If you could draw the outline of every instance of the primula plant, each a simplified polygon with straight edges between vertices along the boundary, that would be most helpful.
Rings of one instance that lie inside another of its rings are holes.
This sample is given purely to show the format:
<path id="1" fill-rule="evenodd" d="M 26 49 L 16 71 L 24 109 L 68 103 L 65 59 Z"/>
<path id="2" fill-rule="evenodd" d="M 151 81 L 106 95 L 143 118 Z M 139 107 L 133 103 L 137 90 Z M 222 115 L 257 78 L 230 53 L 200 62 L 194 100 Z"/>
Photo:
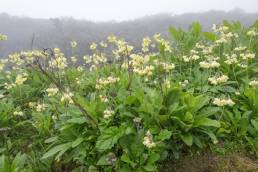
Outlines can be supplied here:
<path id="1" fill-rule="evenodd" d="M 224 22 L 220 25 L 214 25 L 211 32 L 203 32 L 200 23 L 193 23 L 187 32 L 179 28 L 169 27 L 171 40 L 167 40 L 159 34 L 144 38 L 140 47 L 134 47 L 124 40 L 113 35 L 98 43 L 90 44 L 90 53 L 80 58 L 76 53 L 77 42 L 73 39 L 70 44 L 73 53 L 72 57 L 66 57 L 59 48 L 29 51 L 11 54 L 5 59 L 0 60 L 0 171 L 85 171 L 94 172 L 108 171 L 131 172 L 163 171 L 158 167 L 165 161 L 179 158 L 186 153 L 192 154 L 207 150 L 214 152 L 222 152 L 227 149 L 227 145 L 234 145 L 258 156 L 258 62 L 257 58 L 258 32 L 258 21 L 247 29 L 239 23 Z M 0 34 L 0 40 L 7 40 L 6 36 Z"/>

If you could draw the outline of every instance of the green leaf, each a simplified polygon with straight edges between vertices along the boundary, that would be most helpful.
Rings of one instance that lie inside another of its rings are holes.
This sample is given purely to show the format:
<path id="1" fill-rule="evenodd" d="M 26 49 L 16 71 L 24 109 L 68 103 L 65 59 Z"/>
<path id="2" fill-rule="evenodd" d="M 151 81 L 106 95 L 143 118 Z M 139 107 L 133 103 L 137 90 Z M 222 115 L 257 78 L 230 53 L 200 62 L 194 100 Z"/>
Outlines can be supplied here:
<path id="1" fill-rule="evenodd" d="M 85 118 L 86 117 L 80 117 L 78 118 L 73 118 L 68 120 L 67 122 L 69 123 L 82 124 L 87 122 Z"/>
<path id="2" fill-rule="evenodd" d="M 202 28 L 199 22 L 193 22 L 191 26 L 190 27 L 191 32 L 192 31 L 196 38 L 197 36 L 197 39 L 200 35 L 202 31 Z"/>
<path id="3" fill-rule="evenodd" d="M 187 133 L 183 134 L 180 135 L 180 136 L 182 140 L 183 140 L 186 145 L 191 146 L 192 146 L 193 142 L 193 138 L 191 134 Z"/>
<path id="4" fill-rule="evenodd" d="M 4 169 L 5 169 L 7 165 L 6 166 L 7 162 L 6 164 L 6 159 L 4 155 L 3 154 L 0 158 L 0 171 L 4 171 Z"/>
<path id="5" fill-rule="evenodd" d="M 175 107 L 173 108 L 175 108 L 178 106 L 178 102 L 181 97 L 181 90 L 178 88 L 174 88 L 170 89 L 166 97 L 165 96 L 165 100 L 164 102 L 166 106 L 170 106 L 172 107 L 171 108 Z M 174 105 L 172 106 L 171 105 Z"/>
<path id="6" fill-rule="evenodd" d="M 16 167 L 20 168 L 21 171 L 22 169 L 25 164 L 27 158 L 25 154 L 21 154 L 20 151 L 15 157 L 12 163 L 13 166 Z"/>
<path id="7" fill-rule="evenodd" d="M 213 42 L 216 41 L 217 37 L 214 33 L 208 32 L 203 32 L 204 35 L 206 39 L 207 39 Z"/>
<path id="8" fill-rule="evenodd" d="M 102 156 L 100 156 L 102 157 L 98 160 L 97 165 L 101 165 L 99 166 L 104 165 L 110 165 L 107 161 L 107 154 L 106 154 Z"/>
<path id="9" fill-rule="evenodd" d="M 155 163 L 155 162 L 159 160 L 160 156 L 158 153 L 152 153 L 151 155 L 150 153 L 149 159 L 148 157 L 147 164 L 150 164 L 148 165 L 153 164 Z"/>
<path id="10" fill-rule="evenodd" d="M 121 157 L 121 161 L 125 162 L 129 164 L 133 167 L 135 167 L 137 164 L 130 160 L 130 159 L 128 155 L 124 153 Z"/>
<path id="11" fill-rule="evenodd" d="M 254 120 L 251 120 L 251 122 L 255 129 L 258 130 L 258 122 Z"/>
<path id="12" fill-rule="evenodd" d="M 154 165 L 147 165 L 143 167 L 144 169 L 145 170 L 149 172 L 156 171 L 156 168 L 158 168 Z"/>
<path id="13" fill-rule="evenodd" d="M 215 135 L 212 131 L 206 130 L 202 130 L 202 132 L 206 133 L 212 140 L 215 145 L 216 143 L 217 145 L 218 141 Z"/>
<path id="14" fill-rule="evenodd" d="M 158 139 L 162 141 L 165 140 L 170 139 L 170 138 L 172 134 L 172 132 L 167 130 L 166 128 L 165 130 L 163 130 L 159 133 L 158 138 Z"/>
<path id="15" fill-rule="evenodd" d="M 209 103 L 210 99 L 209 97 L 202 95 L 200 95 L 194 98 L 194 105 L 193 112 L 197 112 L 198 111 L 207 104 Z"/>
<path id="16" fill-rule="evenodd" d="M 82 138 L 77 138 L 74 142 L 73 140 L 72 147 L 73 148 L 77 146 L 83 142 L 85 140 Z"/>
<path id="17" fill-rule="evenodd" d="M 58 137 L 56 136 L 52 137 L 51 137 L 45 140 L 45 143 L 50 143 L 58 140 Z"/>
<path id="18" fill-rule="evenodd" d="M 95 166 L 91 165 L 92 166 L 89 166 L 88 172 L 99 172 L 99 171 Z"/>
<path id="19" fill-rule="evenodd" d="M 124 129 L 120 127 L 121 128 L 115 127 L 111 127 L 109 128 L 104 130 L 98 138 L 96 143 L 96 147 L 99 152 L 102 152 L 111 148 L 117 143 L 118 139 L 122 137 L 124 133 Z"/>
<path id="20" fill-rule="evenodd" d="M 180 34 L 175 27 L 171 26 L 170 25 L 169 30 L 170 34 L 172 38 L 173 38 L 177 41 L 181 40 L 180 39 Z"/>
<path id="21" fill-rule="evenodd" d="M 199 118 L 199 119 L 197 118 L 194 123 L 194 127 L 205 126 L 207 126 L 218 127 L 216 128 L 220 127 L 220 122 L 215 120 L 212 120 L 208 118 L 202 117 L 204 118 Z"/>
<path id="22" fill-rule="evenodd" d="M 197 136 L 193 136 L 193 141 L 195 144 L 196 145 L 200 148 L 203 148 L 203 145 L 201 141 Z"/>
<path id="23" fill-rule="evenodd" d="M 221 108 L 219 107 L 206 107 L 208 108 L 205 108 L 202 110 L 201 111 L 199 114 L 202 116 L 208 117 L 214 115 L 214 114 L 219 112 L 220 110 L 221 112 Z"/>
<path id="24" fill-rule="evenodd" d="M 192 124 L 193 120 L 193 116 L 192 113 L 188 112 L 187 111 L 184 117 L 184 122 L 191 122 Z"/>
<path id="25" fill-rule="evenodd" d="M 66 143 L 59 145 L 56 146 L 51 149 L 43 155 L 42 159 L 45 159 L 53 156 L 59 152 L 63 150 L 71 147 L 71 143 L 69 142 L 70 143 Z"/>

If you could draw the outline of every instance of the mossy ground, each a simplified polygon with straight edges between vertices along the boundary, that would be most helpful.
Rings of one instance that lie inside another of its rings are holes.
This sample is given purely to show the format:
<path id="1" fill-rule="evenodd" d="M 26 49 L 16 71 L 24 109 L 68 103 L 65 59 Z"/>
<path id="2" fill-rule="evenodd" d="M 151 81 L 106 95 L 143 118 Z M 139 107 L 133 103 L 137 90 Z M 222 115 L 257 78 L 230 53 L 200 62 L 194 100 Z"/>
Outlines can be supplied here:
<path id="1" fill-rule="evenodd" d="M 160 169 L 160 171 L 165 172 L 258 172 L 258 159 L 246 153 L 240 152 L 233 152 L 222 155 L 215 155 L 211 153 L 203 153 L 199 155 L 185 156 L 178 160 L 166 162 L 164 166 Z"/>

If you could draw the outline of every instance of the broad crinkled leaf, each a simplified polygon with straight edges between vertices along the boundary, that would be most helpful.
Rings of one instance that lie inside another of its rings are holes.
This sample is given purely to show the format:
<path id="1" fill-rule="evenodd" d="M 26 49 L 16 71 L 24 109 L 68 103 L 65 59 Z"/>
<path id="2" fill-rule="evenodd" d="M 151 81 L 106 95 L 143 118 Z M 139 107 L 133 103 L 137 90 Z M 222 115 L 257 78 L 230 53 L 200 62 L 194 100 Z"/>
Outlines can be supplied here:
<path id="1" fill-rule="evenodd" d="M 110 128 L 104 130 L 98 138 L 96 143 L 96 147 L 98 151 L 102 152 L 106 150 L 110 149 L 117 143 L 118 139 L 122 137 L 124 132 L 123 128 L 114 127 L 110 127 Z"/>

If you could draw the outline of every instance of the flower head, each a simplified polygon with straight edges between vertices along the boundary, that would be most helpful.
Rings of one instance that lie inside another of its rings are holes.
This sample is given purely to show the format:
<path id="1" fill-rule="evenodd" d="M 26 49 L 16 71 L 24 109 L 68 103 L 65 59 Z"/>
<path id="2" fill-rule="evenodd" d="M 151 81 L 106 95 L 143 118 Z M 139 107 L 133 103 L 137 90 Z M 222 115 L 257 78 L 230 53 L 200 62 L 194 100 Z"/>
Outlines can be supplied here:
<path id="1" fill-rule="evenodd" d="M 26 75 L 18 74 L 15 81 L 15 84 L 20 85 L 22 85 L 27 79 Z"/>
<path id="2" fill-rule="evenodd" d="M 25 114 L 21 111 L 15 111 L 13 114 L 16 116 L 23 116 Z"/>
<path id="3" fill-rule="evenodd" d="M 252 86 L 258 86 L 258 81 L 257 80 L 253 80 L 249 82 L 249 85 Z"/>
<path id="4" fill-rule="evenodd" d="M 71 43 L 70 43 L 72 48 L 76 48 L 77 46 L 77 42 L 75 41 L 71 41 Z"/>
<path id="5" fill-rule="evenodd" d="M 214 104 L 218 106 L 224 106 L 228 105 L 229 106 L 233 106 L 235 103 L 229 98 L 225 99 L 215 98 L 213 102 L 213 104 Z"/>
<path id="6" fill-rule="evenodd" d="M 45 90 L 47 91 L 45 92 L 47 92 L 49 97 L 52 96 L 56 95 L 58 92 L 58 88 L 49 88 Z"/>
<path id="7" fill-rule="evenodd" d="M 104 110 L 103 114 L 104 112 L 104 116 L 102 117 L 106 118 L 109 118 L 113 116 L 114 112 L 115 111 L 111 110 L 111 108 L 106 108 L 108 109 Z"/>
<path id="8" fill-rule="evenodd" d="M 148 148 L 152 148 L 156 146 L 156 143 L 153 142 L 153 137 L 150 131 L 148 130 L 146 134 L 145 135 L 144 139 L 143 140 L 143 144 Z"/>
<path id="9" fill-rule="evenodd" d="M 73 93 L 72 93 L 68 90 L 64 93 L 63 94 L 61 98 L 61 102 L 68 102 L 69 104 L 73 104 L 74 103 L 72 99 L 73 95 Z"/>

